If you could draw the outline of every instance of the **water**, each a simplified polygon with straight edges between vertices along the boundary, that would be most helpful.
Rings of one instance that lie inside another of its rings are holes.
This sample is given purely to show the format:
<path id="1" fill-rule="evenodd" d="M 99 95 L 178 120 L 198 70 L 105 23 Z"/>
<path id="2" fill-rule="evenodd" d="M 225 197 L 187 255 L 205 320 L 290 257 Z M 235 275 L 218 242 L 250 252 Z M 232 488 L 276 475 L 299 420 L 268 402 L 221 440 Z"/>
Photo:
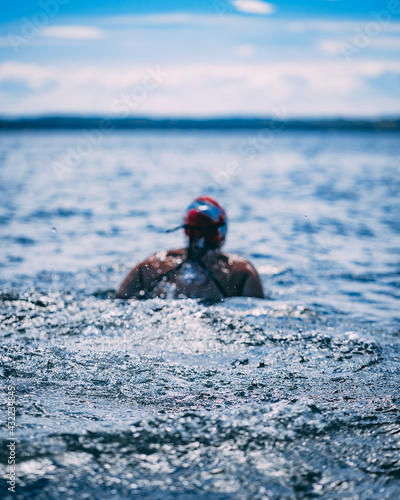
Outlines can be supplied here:
<path id="1" fill-rule="evenodd" d="M 277 132 L 269 144 L 260 145 L 255 132 L 124 132 L 112 133 L 69 169 L 52 169 L 53 162 L 63 162 L 68 146 L 75 150 L 83 138 L 82 133 L 1 133 L 0 138 L 0 233 L 0 280 L 1 384 L 5 394 L 11 383 L 17 387 L 17 486 L 15 495 L 6 490 L 8 432 L 2 426 L 1 498 L 275 499 L 396 499 L 400 498 L 399 295 L 400 273 L 400 142 L 395 134 Z M 184 238 L 178 233 L 166 234 L 162 230 L 179 224 L 182 211 L 192 198 L 203 193 L 213 195 L 226 207 L 230 221 L 226 249 L 250 259 L 259 271 L 268 300 L 234 298 L 212 305 L 194 300 L 125 302 L 110 298 L 131 266 L 157 249 L 181 247 Z M 249 140 L 258 145 L 258 150 L 248 148 Z"/>

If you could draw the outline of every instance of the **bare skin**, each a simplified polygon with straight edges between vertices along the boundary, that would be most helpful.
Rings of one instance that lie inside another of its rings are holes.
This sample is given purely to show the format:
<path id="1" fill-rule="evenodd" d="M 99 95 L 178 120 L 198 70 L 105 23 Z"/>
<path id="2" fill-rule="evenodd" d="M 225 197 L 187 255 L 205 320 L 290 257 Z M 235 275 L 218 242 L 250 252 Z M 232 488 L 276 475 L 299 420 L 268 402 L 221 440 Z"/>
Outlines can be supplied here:
<path id="1" fill-rule="evenodd" d="M 225 253 L 218 250 L 210 250 L 201 256 L 201 261 L 187 261 L 187 249 L 182 249 L 167 251 L 162 251 L 152 255 L 148 259 L 132 269 L 121 285 L 116 296 L 123 299 L 136 298 L 151 298 L 155 297 L 220 299 L 224 297 L 241 296 L 264 298 L 263 288 L 258 274 L 254 267 L 246 260 L 236 255 Z"/>

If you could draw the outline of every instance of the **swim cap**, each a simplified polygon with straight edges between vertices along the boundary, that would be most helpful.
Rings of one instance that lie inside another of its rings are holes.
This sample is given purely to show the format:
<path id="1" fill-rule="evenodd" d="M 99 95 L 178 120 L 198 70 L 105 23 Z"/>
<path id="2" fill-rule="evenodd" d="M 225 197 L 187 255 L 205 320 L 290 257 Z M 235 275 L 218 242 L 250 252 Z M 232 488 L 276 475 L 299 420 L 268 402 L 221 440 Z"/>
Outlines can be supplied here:
<path id="1" fill-rule="evenodd" d="M 225 240 L 227 229 L 227 217 L 224 209 L 213 199 L 207 196 L 202 196 L 195 199 L 188 207 L 185 213 L 184 220 L 184 226 L 185 233 L 189 238 L 191 242 L 198 243 L 204 243 L 204 246 L 211 248 L 221 248 Z"/>

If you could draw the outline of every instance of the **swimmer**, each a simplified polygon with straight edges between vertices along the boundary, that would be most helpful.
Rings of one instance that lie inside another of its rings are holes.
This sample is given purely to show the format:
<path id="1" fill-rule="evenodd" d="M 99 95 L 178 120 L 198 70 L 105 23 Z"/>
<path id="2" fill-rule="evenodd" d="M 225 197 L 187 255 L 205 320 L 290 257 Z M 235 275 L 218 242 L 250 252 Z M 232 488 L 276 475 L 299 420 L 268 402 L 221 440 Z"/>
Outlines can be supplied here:
<path id="1" fill-rule="evenodd" d="M 184 218 L 184 224 L 169 231 L 183 228 L 188 241 L 187 248 L 167 251 L 161 251 L 152 255 L 146 260 L 132 269 L 121 285 L 116 295 L 117 298 L 126 299 L 132 298 L 141 299 L 147 299 L 156 297 L 167 298 L 186 298 L 219 299 L 236 296 L 264 298 L 263 288 L 258 274 L 254 267 L 246 260 L 236 255 L 222 252 L 221 248 L 225 241 L 227 230 L 227 219 L 225 211 L 215 200 L 207 196 L 201 196 L 193 201 L 187 209 Z"/>

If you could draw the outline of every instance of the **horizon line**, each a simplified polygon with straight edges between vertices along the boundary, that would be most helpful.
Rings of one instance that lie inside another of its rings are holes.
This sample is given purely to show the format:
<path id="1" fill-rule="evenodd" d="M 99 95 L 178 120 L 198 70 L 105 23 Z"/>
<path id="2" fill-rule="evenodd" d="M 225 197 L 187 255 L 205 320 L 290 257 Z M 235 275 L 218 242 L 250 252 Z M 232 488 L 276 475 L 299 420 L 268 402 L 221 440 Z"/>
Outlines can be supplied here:
<path id="1" fill-rule="evenodd" d="M 400 116 L 394 117 L 336 117 L 278 118 L 269 116 L 261 117 L 230 116 L 212 117 L 167 117 L 135 116 L 123 118 L 108 116 L 48 115 L 34 117 L 30 116 L 24 117 L 0 117 L 0 131 L 28 129 L 33 130 L 74 130 L 105 128 L 122 130 L 127 129 L 162 129 L 223 130 L 252 129 L 263 127 L 271 127 L 279 124 L 281 130 L 287 129 L 292 130 L 361 130 L 384 131 L 400 131 Z"/>

